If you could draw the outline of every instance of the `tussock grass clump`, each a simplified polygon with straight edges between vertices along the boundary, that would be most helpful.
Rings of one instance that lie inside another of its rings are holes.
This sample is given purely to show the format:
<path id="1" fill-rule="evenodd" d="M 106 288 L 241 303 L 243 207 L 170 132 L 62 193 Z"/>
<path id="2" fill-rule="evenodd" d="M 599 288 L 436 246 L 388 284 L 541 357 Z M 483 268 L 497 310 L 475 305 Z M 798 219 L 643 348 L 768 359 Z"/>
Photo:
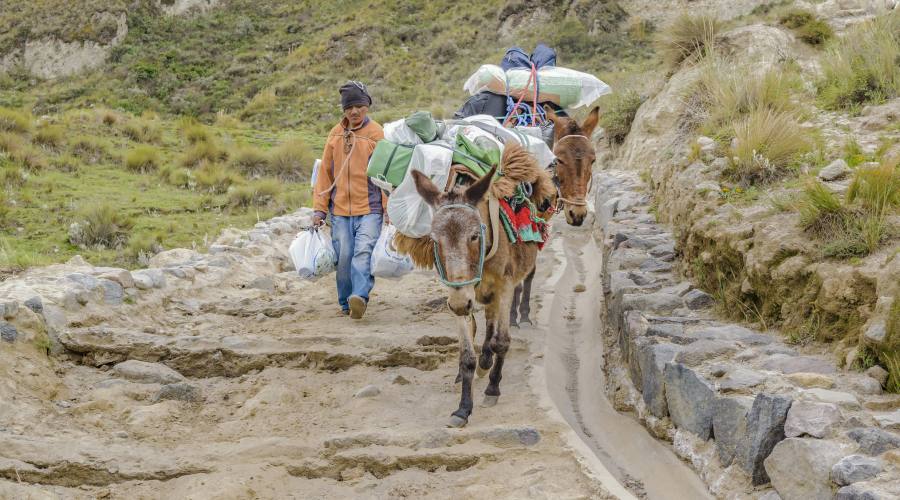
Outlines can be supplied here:
<path id="1" fill-rule="evenodd" d="M 25 148 L 26 144 L 25 140 L 20 136 L 12 133 L 4 133 L 0 132 L 0 153 L 6 153 L 10 155 Z"/>
<path id="2" fill-rule="evenodd" d="M 0 169 L 0 186 L 6 187 L 8 189 L 22 187 L 27 181 L 27 177 L 24 171 L 18 166 L 8 164 Z"/>
<path id="3" fill-rule="evenodd" d="M 779 18 L 779 22 L 784 26 L 795 31 L 798 37 L 805 42 L 814 45 L 819 45 L 824 43 L 833 37 L 834 33 L 831 27 L 824 21 L 820 19 L 811 12 L 803 9 L 795 9 L 786 10 Z"/>
<path id="4" fill-rule="evenodd" d="M 819 98 L 824 106 L 829 109 L 847 109 L 854 110 L 867 103 L 879 103 L 900 95 L 900 12 L 896 11 L 852 27 L 844 36 L 834 39 L 821 61 L 824 76 L 818 85 Z"/>
<path id="5" fill-rule="evenodd" d="M 735 180 L 747 184 L 769 181 L 782 175 L 793 165 L 800 156 L 812 148 L 806 132 L 800 128 L 799 123 L 790 113 L 774 111 L 770 109 L 761 109 L 753 112 L 734 124 L 734 136 L 737 144 L 732 148 L 730 166 L 725 172 Z"/>
<path id="6" fill-rule="evenodd" d="M 826 256 L 842 258 L 872 254 L 891 234 L 888 218 L 900 205 L 900 172 L 896 161 L 887 161 L 877 166 L 859 168 L 843 202 L 820 182 L 814 180 L 805 188 L 799 208 L 803 228 L 826 242 L 823 252 Z"/>
<path id="7" fill-rule="evenodd" d="M 119 122 L 119 116 L 115 112 L 108 110 L 101 112 L 101 121 L 104 125 L 108 126 L 112 126 Z"/>
<path id="8" fill-rule="evenodd" d="M 278 103 L 278 97 L 273 89 L 264 89 L 255 95 L 247 104 L 242 111 L 240 115 L 242 119 L 248 118 L 257 115 L 266 114 L 274 111 Z"/>
<path id="9" fill-rule="evenodd" d="M 682 13 L 671 24 L 661 31 L 657 40 L 658 49 L 667 67 L 673 69 L 686 60 L 690 60 L 704 55 L 714 49 L 716 39 L 722 28 L 722 24 L 716 17 L 704 14 L 694 15 L 687 13 Z"/>
<path id="10" fill-rule="evenodd" d="M 162 139 L 162 131 L 158 126 L 149 120 L 141 119 L 133 119 L 124 124 L 122 131 L 127 137 L 136 142 L 149 143 L 159 143 Z"/>
<path id="11" fill-rule="evenodd" d="M 98 204 L 84 209 L 69 229 L 69 240 L 72 244 L 82 247 L 121 248 L 128 240 L 128 235 L 133 226 L 132 220 L 120 211 L 106 204 Z"/>
<path id="12" fill-rule="evenodd" d="M 24 168 L 29 171 L 34 172 L 45 169 L 48 165 L 46 158 L 35 148 L 29 144 L 20 136 L 9 133 L 0 133 L 0 154 L 3 154 L 14 164 Z"/>
<path id="13" fill-rule="evenodd" d="M 181 188 L 191 188 L 194 184 L 193 176 L 191 171 L 185 168 L 181 168 L 170 165 L 166 165 L 159 169 L 159 177 L 164 183 Z"/>
<path id="14" fill-rule="evenodd" d="M 209 129 L 203 125 L 198 123 L 191 123 L 186 125 L 183 129 L 184 138 L 189 144 L 194 145 L 201 143 L 209 143 L 213 141 L 213 136 Z"/>
<path id="15" fill-rule="evenodd" d="M 162 162 L 159 150 L 151 146 L 142 145 L 137 147 L 126 154 L 124 161 L 124 165 L 126 169 L 133 172 L 144 173 L 154 172 L 158 170 Z"/>
<path id="16" fill-rule="evenodd" d="M 232 185 L 242 184 L 244 180 L 239 174 L 218 163 L 203 162 L 193 173 L 195 182 L 197 188 L 215 194 L 221 194 L 227 192 Z"/>
<path id="17" fill-rule="evenodd" d="M 73 154 L 88 163 L 94 164 L 99 162 L 110 155 L 110 147 L 108 143 L 100 139 L 90 136 L 76 136 L 70 143 L 70 149 Z"/>
<path id="18" fill-rule="evenodd" d="M 53 169 L 62 172 L 77 172 L 79 169 L 81 164 L 77 157 L 70 154 L 64 154 L 54 157 L 51 161 L 51 165 Z"/>
<path id="19" fill-rule="evenodd" d="M 215 143 L 211 141 L 204 141 L 196 143 L 184 152 L 179 161 L 180 165 L 187 168 L 192 168 L 198 166 L 202 161 L 215 162 L 227 159 L 228 155 L 227 151 L 223 150 Z"/>
<path id="20" fill-rule="evenodd" d="M 240 120 L 240 119 L 222 110 L 216 112 L 215 125 L 219 127 L 235 129 L 244 127 L 244 124 Z"/>
<path id="21" fill-rule="evenodd" d="M 761 109 L 779 112 L 793 111 L 796 107 L 791 98 L 800 84 L 800 79 L 796 73 L 788 69 L 778 68 L 761 73 L 748 66 L 735 67 L 732 63 L 712 56 L 706 60 L 697 84 L 697 98 L 700 110 L 692 112 L 699 118 L 702 133 L 713 137 L 726 138 L 730 136 L 733 122 Z"/>
<path id="22" fill-rule="evenodd" d="M 610 145 L 623 143 L 629 133 L 638 109 L 644 100 L 635 90 L 629 90 L 623 93 L 615 94 L 609 98 L 605 112 L 601 115 L 601 119 L 600 123 L 604 130 L 607 140 Z"/>
<path id="23" fill-rule="evenodd" d="M 259 207 L 268 206 L 276 202 L 283 189 L 281 185 L 278 181 L 270 179 L 264 179 L 253 183 L 233 188 L 228 192 L 229 205 L 238 208 L 245 208 L 253 206 Z"/>
<path id="24" fill-rule="evenodd" d="M 32 141 L 34 144 L 50 148 L 55 148 L 61 145 L 64 141 L 65 132 L 61 127 L 54 125 L 45 125 L 38 128 L 35 132 Z"/>
<path id="25" fill-rule="evenodd" d="M 141 265 L 148 265 L 150 257 L 163 250 L 162 244 L 163 239 L 161 234 L 153 232 L 142 232 L 133 235 L 129 238 L 124 253 L 131 261 Z"/>
<path id="26" fill-rule="evenodd" d="M 271 151 L 268 162 L 269 168 L 268 174 L 272 175 L 284 180 L 295 181 L 304 181 L 310 178 L 312 167 L 315 160 L 315 154 L 311 148 L 300 139 L 291 139 L 281 144 Z"/>
<path id="27" fill-rule="evenodd" d="M 230 166 L 250 178 L 264 176 L 269 170 L 269 158 L 264 152 L 252 146 L 245 145 L 237 148 L 230 154 Z"/>
<path id="28" fill-rule="evenodd" d="M 0 132 L 10 132 L 22 134 L 31 132 L 32 127 L 32 117 L 27 113 L 20 111 L 4 108 L 0 108 Z"/>

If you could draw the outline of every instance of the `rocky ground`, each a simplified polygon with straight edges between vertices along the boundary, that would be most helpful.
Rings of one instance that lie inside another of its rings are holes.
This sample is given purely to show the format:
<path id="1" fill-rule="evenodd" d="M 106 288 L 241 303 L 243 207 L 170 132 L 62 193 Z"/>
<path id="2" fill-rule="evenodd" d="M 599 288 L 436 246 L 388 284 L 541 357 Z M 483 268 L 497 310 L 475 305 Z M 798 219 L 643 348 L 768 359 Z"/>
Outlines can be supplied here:
<path id="1" fill-rule="evenodd" d="M 440 288 L 430 273 L 412 274 L 399 281 L 380 280 L 367 318 L 356 323 L 336 312 L 331 281 L 304 283 L 287 270 L 286 245 L 309 216 L 300 213 L 260 224 L 253 231 L 226 233 L 207 255 L 178 249 L 155 256 L 152 269 L 132 272 L 92 267 L 77 259 L 65 265 L 33 270 L 21 278 L 0 283 L 4 311 L 0 395 L 0 498 L 461 498 L 476 495 L 503 498 L 602 498 L 622 488 L 613 480 L 603 480 L 571 445 L 569 426 L 554 415 L 541 374 L 544 331 L 536 328 L 517 331 L 505 372 L 501 404 L 489 409 L 477 407 L 466 429 L 448 429 L 443 426 L 457 402 L 456 370 L 457 342 Z"/>

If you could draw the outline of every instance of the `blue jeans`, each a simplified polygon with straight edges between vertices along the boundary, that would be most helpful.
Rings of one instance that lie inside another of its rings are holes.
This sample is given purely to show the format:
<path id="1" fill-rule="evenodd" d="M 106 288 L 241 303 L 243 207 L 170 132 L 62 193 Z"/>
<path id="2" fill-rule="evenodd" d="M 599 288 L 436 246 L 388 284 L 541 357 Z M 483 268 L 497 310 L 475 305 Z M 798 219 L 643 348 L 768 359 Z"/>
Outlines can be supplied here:
<path id="1" fill-rule="evenodd" d="M 381 232 L 383 218 L 383 214 L 368 214 L 360 216 L 340 216 L 332 215 L 332 242 L 338 258 L 336 276 L 338 299 L 341 308 L 345 310 L 349 308 L 348 300 L 351 295 L 356 295 L 368 301 L 370 292 L 374 285 L 374 277 L 371 273 L 371 257 L 373 248 Z"/>

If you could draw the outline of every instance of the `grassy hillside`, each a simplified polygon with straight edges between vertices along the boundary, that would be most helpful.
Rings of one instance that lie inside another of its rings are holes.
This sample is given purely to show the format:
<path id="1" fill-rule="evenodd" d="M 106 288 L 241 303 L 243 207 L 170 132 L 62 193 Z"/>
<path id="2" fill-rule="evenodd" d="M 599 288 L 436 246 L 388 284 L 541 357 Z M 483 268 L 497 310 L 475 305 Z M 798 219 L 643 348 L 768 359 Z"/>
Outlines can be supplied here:
<path id="1" fill-rule="evenodd" d="M 78 252 L 94 262 L 131 266 L 156 249 L 178 246 L 202 246 L 227 225 L 245 225 L 306 203 L 308 172 L 323 143 L 323 134 L 340 118 L 336 88 L 348 78 L 368 82 L 375 101 L 371 113 L 382 122 L 425 108 L 439 116 L 451 114 L 465 99 L 461 84 L 480 64 L 498 61 L 507 47 L 518 44 L 529 49 L 541 40 L 559 49 L 560 64 L 605 75 L 647 59 L 646 29 L 629 31 L 625 12 L 614 2 L 577 1 L 565 11 L 557 2 L 461 1 L 451 5 L 420 1 L 287 2 L 271 0 L 226 0 L 208 14 L 165 17 L 149 1 L 115 2 L 42 0 L 35 2 L 5 2 L 0 8 L 0 56 L 32 40 L 54 37 L 64 41 L 109 41 L 108 14 L 127 13 L 129 32 L 123 43 L 115 47 L 106 66 L 92 73 L 53 81 L 40 81 L 15 68 L 0 77 L 0 269 L 64 260 Z M 83 227 L 103 228 L 102 235 L 81 236 Z"/>

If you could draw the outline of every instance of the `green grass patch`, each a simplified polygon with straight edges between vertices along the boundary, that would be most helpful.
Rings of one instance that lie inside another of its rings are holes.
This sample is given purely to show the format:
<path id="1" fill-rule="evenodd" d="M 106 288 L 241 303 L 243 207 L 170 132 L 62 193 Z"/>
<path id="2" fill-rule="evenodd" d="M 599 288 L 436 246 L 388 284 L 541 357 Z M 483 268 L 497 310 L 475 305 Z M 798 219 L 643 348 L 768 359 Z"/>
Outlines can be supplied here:
<path id="1" fill-rule="evenodd" d="M 820 45 L 831 39 L 834 35 L 832 28 L 824 21 L 808 10 L 794 8 L 786 11 L 779 17 L 779 22 L 786 27 L 793 30 L 800 39 L 811 45 Z"/>

